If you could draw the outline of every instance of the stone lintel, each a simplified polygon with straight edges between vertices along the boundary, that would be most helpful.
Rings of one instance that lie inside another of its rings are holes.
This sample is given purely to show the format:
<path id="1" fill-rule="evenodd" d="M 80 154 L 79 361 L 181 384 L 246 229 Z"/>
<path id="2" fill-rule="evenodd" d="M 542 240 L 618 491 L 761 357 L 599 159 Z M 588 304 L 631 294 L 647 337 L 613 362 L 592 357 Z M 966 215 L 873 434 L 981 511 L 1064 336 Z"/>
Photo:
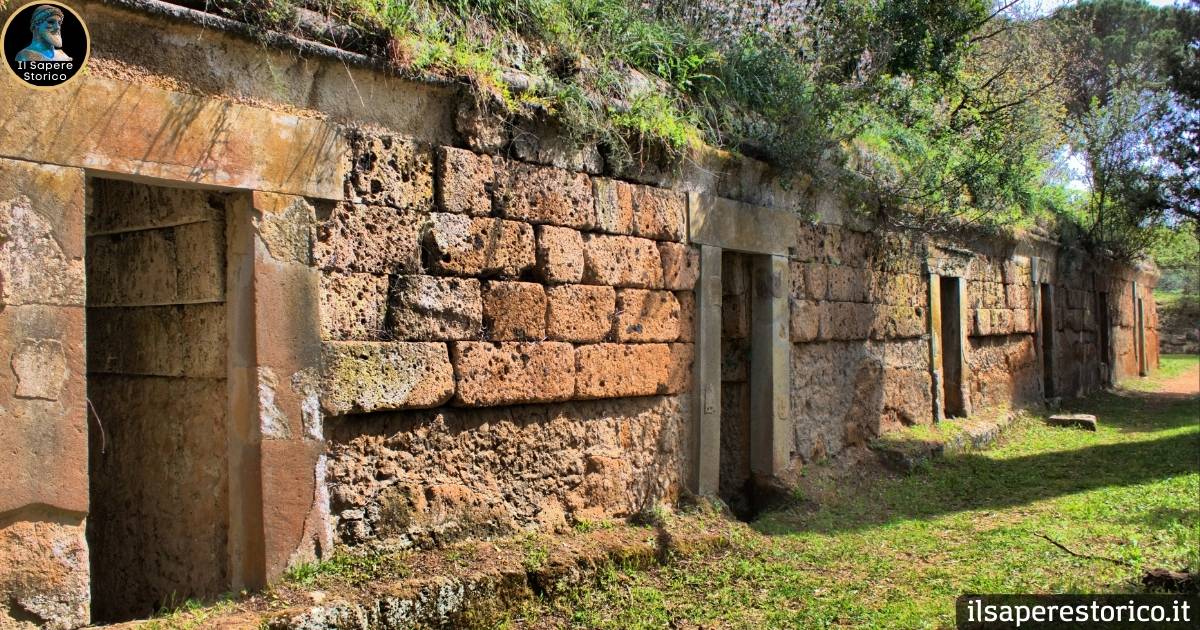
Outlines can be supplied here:
<path id="1" fill-rule="evenodd" d="M 759 254 L 786 255 L 799 240 L 800 230 L 805 221 L 794 213 L 776 210 L 698 193 L 690 193 L 688 197 L 689 219 L 689 238 L 691 242 L 728 250 Z"/>
<path id="2" fill-rule="evenodd" d="M 56 90 L 27 90 L 17 85 L 18 78 L 5 74 L 0 82 L 0 157 L 83 168 L 91 171 L 171 181 L 173 185 L 192 184 L 232 189 L 268 191 L 337 200 L 343 197 L 347 149 L 340 127 L 327 122 L 216 99 L 165 91 L 151 86 L 86 75 Z"/>

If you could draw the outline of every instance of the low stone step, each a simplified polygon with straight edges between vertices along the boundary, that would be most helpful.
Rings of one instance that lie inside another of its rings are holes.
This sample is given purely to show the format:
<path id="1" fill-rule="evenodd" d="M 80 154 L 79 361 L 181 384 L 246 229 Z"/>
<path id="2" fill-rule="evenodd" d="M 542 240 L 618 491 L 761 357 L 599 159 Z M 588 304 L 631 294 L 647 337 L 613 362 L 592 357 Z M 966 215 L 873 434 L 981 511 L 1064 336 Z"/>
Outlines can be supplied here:
<path id="1" fill-rule="evenodd" d="M 1046 420 L 1046 424 L 1052 426 L 1071 428 L 1075 428 L 1092 431 L 1097 431 L 1097 419 L 1095 415 L 1087 414 L 1056 414 L 1049 416 Z"/>
<path id="2" fill-rule="evenodd" d="M 878 453 L 887 467 L 898 473 L 912 474 L 927 463 L 937 459 L 985 448 L 995 441 L 1017 416 L 1016 412 L 1007 412 L 978 418 L 945 420 L 933 429 L 926 429 L 917 434 L 911 429 L 881 436 L 871 443 L 870 448 Z"/>

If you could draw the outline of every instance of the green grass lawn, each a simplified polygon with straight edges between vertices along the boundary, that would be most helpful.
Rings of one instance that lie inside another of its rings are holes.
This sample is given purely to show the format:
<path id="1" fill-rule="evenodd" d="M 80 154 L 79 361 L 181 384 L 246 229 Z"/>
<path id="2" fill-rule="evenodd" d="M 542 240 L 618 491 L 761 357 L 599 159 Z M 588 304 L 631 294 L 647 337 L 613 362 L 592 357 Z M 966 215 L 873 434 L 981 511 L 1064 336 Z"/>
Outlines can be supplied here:
<path id="1" fill-rule="evenodd" d="M 1097 414 L 1101 426 L 1097 433 L 1044 426 L 1037 417 L 1016 422 L 994 448 L 939 461 L 915 476 L 879 480 L 858 493 L 838 495 L 819 508 L 770 513 L 738 534 L 732 547 L 715 555 L 690 558 L 650 571 L 612 569 L 599 585 L 550 602 L 540 603 L 512 617 L 512 626 L 621 628 L 710 627 L 799 627 L 952 628 L 954 597 L 965 592 L 1136 592 L 1141 571 L 1155 567 L 1200 569 L 1200 398 L 1149 393 L 1102 393 L 1067 405 L 1073 411 Z M 1167 356 L 1157 377 L 1137 381 L 1138 388 L 1151 390 L 1197 366 L 1197 357 Z M 1130 565 L 1072 557 L 1043 538 L 1043 534 L 1080 554 L 1107 557 Z"/>

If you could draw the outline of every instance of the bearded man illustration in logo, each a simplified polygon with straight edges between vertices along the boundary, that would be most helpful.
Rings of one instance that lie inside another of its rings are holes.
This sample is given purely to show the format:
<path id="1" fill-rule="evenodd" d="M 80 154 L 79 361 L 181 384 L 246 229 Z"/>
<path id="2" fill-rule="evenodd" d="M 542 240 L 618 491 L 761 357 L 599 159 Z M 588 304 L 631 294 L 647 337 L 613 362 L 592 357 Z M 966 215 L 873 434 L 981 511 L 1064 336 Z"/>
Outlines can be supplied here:
<path id="1" fill-rule="evenodd" d="M 30 44 L 16 55 L 16 61 L 70 61 L 73 59 L 61 50 L 62 43 L 61 27 L 64 15 L 60 8 L 50 5 L 40 5 L 34 11 L 31 19 L 30 28 L 33 38 Z"/>

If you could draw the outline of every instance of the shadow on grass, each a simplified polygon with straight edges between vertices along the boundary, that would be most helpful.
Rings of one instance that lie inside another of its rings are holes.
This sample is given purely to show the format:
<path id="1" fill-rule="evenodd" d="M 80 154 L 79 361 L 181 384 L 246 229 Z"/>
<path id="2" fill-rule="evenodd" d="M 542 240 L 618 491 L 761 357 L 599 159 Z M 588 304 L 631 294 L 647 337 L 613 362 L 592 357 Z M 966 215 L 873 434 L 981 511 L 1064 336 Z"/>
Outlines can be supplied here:
<path id="1" fill-rule="evenodd" d="M 1177 432 L 1189 426 L 1200 429 L 1200 396 L 1180 397 L 1163 394 L 1133 394 L 1107 393 L 1076 402 L 1071 410 L 1098 414 L 1103 427 L 1124 434 L 1140 433 L 1147 437 L 1161 431 L 1167 434 L 1159 438 L 1079 447 L 1078 439 L 1095 434 L 1064 434 L 1064 444 L 1047 443 L 1044 452 L 998 460 L 976 452 L 936 461 L 925 470 L 905 478 L 880 481 L 858 495 L 841 497 L 817 509 L 769 513 L 751 526 L 769 536 L 801 531 L 831 533 L 861 530 L 909 519 L 929 519 L 962 511 L 1010 508 L 1046 499 L 1104 488 L 1136 485 L 1200 471 L 1200 431 Z M 1200 509 L 1182 514 L 1194 520 Z"/>

